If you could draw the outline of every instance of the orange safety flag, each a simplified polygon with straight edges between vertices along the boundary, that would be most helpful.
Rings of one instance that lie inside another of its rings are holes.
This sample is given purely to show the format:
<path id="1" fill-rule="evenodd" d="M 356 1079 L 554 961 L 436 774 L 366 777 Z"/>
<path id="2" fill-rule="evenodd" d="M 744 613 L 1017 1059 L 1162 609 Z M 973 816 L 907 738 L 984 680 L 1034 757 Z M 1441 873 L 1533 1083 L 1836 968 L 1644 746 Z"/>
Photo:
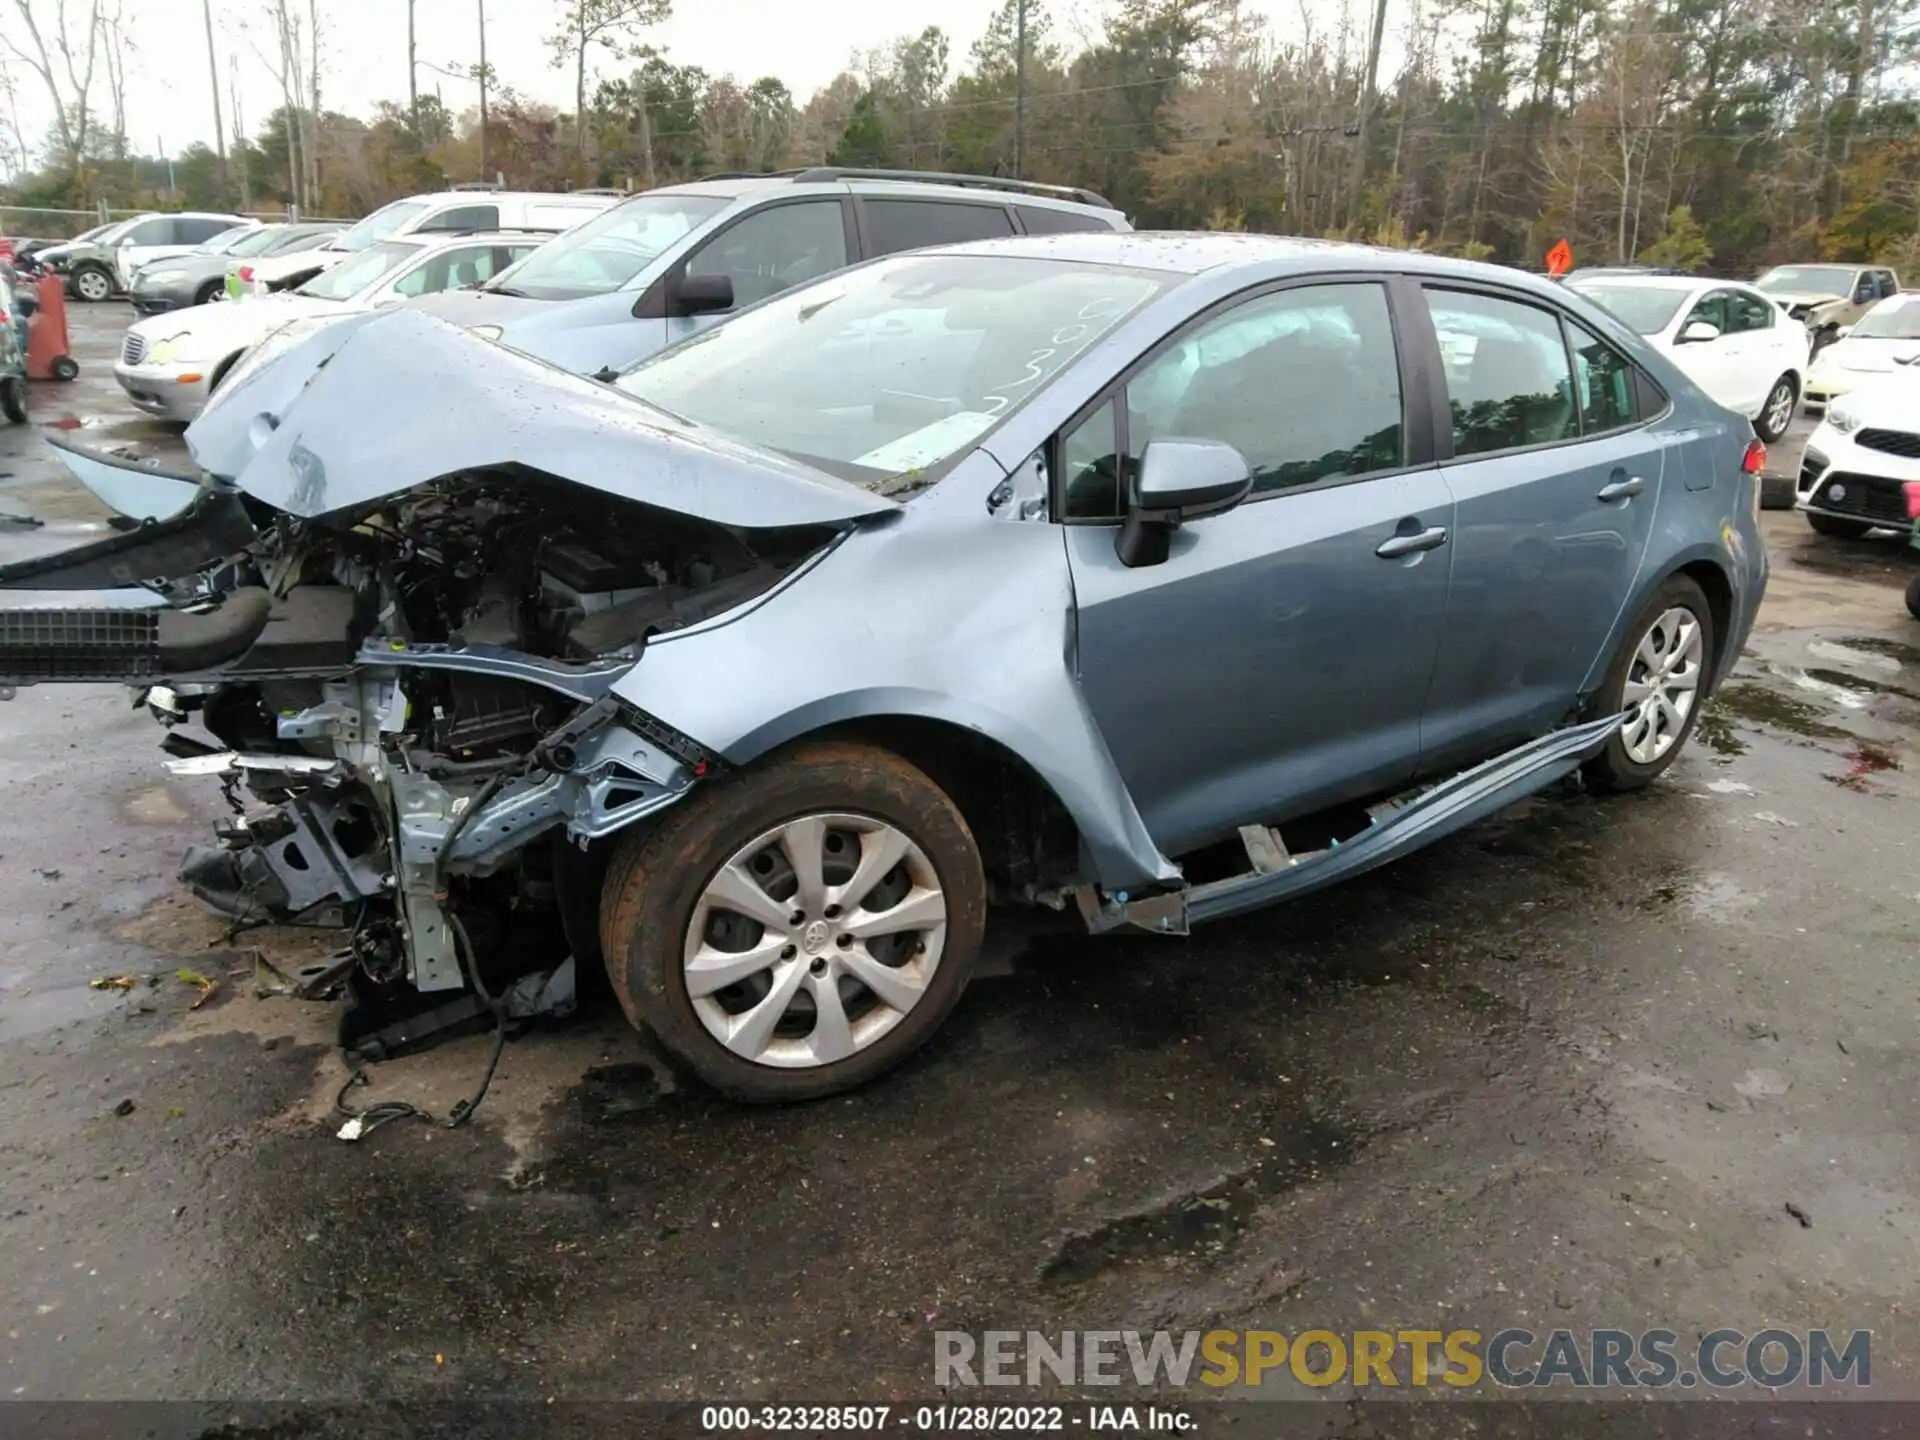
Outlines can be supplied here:
<path id="1" fill-rule="evenodd" d="M 1546 260 L 1548 275 L 1555 277 L 1563 276 L 1573 268 L 1574 260 L 1573 253 L 1566 239 L 1561 239 L 1547 253 Z"/>

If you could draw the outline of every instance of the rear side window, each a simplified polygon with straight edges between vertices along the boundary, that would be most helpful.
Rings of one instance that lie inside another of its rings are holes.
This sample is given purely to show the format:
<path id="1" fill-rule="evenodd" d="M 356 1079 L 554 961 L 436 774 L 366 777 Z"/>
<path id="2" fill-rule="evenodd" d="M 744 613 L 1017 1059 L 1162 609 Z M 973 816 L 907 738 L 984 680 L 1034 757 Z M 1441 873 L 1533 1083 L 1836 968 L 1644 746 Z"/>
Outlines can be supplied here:
<path id="1" fill-rule="evenodd" d="M 199 244 L 235 227 L 231 220 L 221 218 L 181 217 L 175 220 L 175 243 L 186 244 Z"/>
<path id="2" fill-rule="evenodd" d="M 1027 234 L 1048 234 L 1108 231 L 1113 228 L 1105 219 L 1085 212 L 1026 206 L 1016 206 Z"/>
<path id="3" fill-rule="evenodd" d="M 493 204 L 452 207 L 430 217 L 416 228 L 423 232 L 464 232 L 498 229 L 500 220 L 499 207 Z"/>
<path id="4" fill-rule="evenodd" d="M 1441 353 L 1453 423 L 1454 454 L 1463 457 L 1575 439 L 1579 433 L 1573 378 L 1558 319 L 1543 309 L 1482 294 L 1429 289 L 1425 294 Z"/>
<path id="5" fill-rule="evenodd" d="M 1013 233 L 1012 223 L 1004 206 L 965 203 L 894 200 L 866 200 L 864 204 L 871 257 L 907 250 L 1009 235 Z"/>

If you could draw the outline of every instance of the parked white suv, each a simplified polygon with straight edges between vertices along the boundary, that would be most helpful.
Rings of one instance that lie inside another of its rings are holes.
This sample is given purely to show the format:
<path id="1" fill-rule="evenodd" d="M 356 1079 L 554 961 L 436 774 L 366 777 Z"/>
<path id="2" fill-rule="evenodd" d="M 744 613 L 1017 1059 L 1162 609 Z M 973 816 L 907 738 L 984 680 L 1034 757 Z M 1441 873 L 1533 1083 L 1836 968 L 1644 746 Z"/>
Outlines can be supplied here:
<path id="1" fill-rule="evenodd" d="M 228 294 L 234 298 L 289 289 L 374 244 L 403 236 L 511 231 L 558 234 L 615 205 L 624 195 L 613 191 L 513 192 L 486 186 L 460 186 L 447 191 L 417 195 L 389 203 L 315 248 L 249 262 L 236 262 L 229 272 Z"/>

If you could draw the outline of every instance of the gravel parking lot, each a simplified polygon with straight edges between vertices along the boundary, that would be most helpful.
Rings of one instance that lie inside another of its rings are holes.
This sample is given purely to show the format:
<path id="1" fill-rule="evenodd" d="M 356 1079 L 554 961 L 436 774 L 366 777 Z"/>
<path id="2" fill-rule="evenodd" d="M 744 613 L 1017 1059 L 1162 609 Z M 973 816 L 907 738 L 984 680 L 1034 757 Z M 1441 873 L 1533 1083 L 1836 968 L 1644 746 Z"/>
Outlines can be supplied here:
<path id="1" fill-rule="evenodd" d="M 1910 555 L 1890 538 L 1840 544 L 1770 511 L 1773 578 L 1750 650 L 1684 759 L 1650 792 L 1606 801 L 1558 790 L 1334 892 L 1179 940 L 1051 943 L 979 983 L 934 1045 L 900 1073 L 854 1096 L 795 1110 L 744 1110 L 676 1086 L 609 1006 L 510 1046 L 475 1124 L 452 1134 L 400 1123 L 346 1146 L 326 1122 L 343 1079 L 328 1006 L 253 997 L 248 948 L 296 946 L 297 936 L 227 937 L 173 886 L 179 856 L 220 812 L 217 792 L 160 770 L 156 727 L 117 690 L 29 689 L 0 712 L 0 1393 L 17 1397 L 854 1399 L 928 1394 L 936 1329 L 1624 1327 L 1873 1330 L 1875 1394 L 1912 1397 L 1920 1299 L 1915 944 L 1920 888 L 1909 803 L 1920 714 L 1920 629 L 1902 607 Z M 0 507 L 47 523 L 0 529 L 0 556 L 77 543 L 102 517 L 47 453 L 38 429 L 58 425 L 162 454 L 178 437 L 133 416 L 110 378 L 125 307 L 74 308 L 79 382 L 35 387 L 35 425 L 0 435 Z M 372 1090 L 444 1110 L 479 1078 L 488 1042 L 476 1037 L 376 1069 Z M 161 977 L 124 994 L 87 983 L 121 971 Z M 200 1010 L 183 966 L 222 981 Z M 1774 458 L 1792 474 L 1804 424 Z"/>

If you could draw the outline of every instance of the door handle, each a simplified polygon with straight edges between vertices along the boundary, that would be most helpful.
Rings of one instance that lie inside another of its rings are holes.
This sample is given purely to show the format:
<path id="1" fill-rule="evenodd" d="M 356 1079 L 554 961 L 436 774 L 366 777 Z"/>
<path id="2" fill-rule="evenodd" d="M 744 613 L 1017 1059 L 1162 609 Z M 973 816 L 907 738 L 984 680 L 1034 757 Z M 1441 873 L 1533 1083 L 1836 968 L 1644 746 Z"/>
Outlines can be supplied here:
<path id="1" fill-rule="evenodd" d="M 1602 502 L 1609 503 L 1634 497 L 1642 493 L 1645 488 L 1644 480 L 1639 477 L 1630 477 L 1615 480 L 1601 488 L 1595 497 Z"/>
<path id="2" fill-rule="evenodd" d="M 1381 558 L 1398 558 L 1434 549 L 1447 542 L 1448 530 L 1444 527 L 1431 527 L 1418 533 L 1392 536 L 1377 546 L 1374 553 Z"/>

